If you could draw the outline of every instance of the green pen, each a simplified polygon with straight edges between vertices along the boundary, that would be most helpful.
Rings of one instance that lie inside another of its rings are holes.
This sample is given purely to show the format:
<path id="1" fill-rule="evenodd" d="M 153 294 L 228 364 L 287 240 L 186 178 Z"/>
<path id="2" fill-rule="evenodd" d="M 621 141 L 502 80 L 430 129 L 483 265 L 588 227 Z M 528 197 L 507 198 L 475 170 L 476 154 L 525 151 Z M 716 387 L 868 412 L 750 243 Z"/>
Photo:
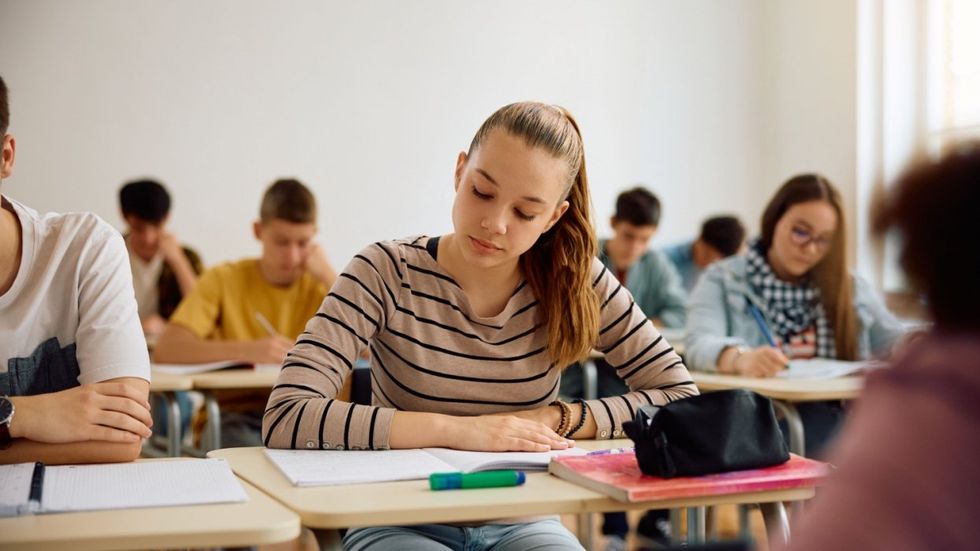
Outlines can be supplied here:
<path id="1" fill-rule="evenodd" d="M 455 472 L 451 473 L 432 473 L 429 478 L 430 490 L 436 490 L 467 489 L 518 486 L 524 484 L 526 477 L 524 471 L 506 470 L 498 470 L 472 473 Z"/>

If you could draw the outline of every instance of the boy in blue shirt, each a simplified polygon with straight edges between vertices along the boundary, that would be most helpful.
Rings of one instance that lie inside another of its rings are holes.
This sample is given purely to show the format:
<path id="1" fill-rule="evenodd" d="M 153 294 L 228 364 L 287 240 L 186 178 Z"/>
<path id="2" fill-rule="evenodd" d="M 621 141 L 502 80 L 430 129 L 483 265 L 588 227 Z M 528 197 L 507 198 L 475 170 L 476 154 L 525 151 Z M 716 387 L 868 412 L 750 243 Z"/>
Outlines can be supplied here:
<path id="1" fill-rule="evenodd" d="M 672 262 L 682 278 L 684 288 L 688 293 L 692 290 L 702 271 L 715 261 L 740 253 L 744 247 L 745 237 L 745 228 L 736 216 L 715 216 L 704 221 L 697 239 L 666 247 L 663 251 Z"/>

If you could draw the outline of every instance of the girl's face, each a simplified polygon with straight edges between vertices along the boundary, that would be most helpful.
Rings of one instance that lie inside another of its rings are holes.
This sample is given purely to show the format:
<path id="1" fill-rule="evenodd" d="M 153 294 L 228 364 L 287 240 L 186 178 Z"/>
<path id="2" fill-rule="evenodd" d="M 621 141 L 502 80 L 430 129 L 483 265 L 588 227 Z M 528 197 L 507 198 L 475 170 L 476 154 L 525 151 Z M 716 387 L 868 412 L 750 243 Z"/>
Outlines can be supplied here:
<path id="1" fill-rule="evenodd" d="M 568 168 L 566 161 L 553 156 L 540 147 L 529 147 L 524 140 L 498 128 L 491 131 L 470 157 L 460 152 L 455 173 L 456 195 L 452 212 L 455 235 L 464 259 L 471 265 L 486 268 L 516 263 L 521 254 L 529 250 L 540 236 L 554 225 L 570 205 L 562 197 L 565 190 Z"/>
<path id="2" fill-rule="evenodd" d="M 813 200 L 796 204 L 789 208 L 776 224 L 768 257 L 769 262 L 777 276 L 786 279 L 794 279 L 804 276 L 825 257 L 833 243 L 838 224 L 838 217 L 835 208 L 826 200 Z"/>

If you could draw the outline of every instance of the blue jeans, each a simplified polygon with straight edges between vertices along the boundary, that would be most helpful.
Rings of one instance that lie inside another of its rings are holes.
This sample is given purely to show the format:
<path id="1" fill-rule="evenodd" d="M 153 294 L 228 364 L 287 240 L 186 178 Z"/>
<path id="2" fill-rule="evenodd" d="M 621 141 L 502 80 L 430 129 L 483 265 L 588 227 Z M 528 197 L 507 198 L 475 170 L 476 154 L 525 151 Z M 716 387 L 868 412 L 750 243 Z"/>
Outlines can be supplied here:
<path id="1" fill-rule="evenodd" d="M 435 524 L 407 526 L 355 528 L 348 531 L 343 540 L 343 549 L 350 551 L 358 551 L 372 549 L 382 550 L 395 549 L 402 551 L 547 551 L 570 550 L 583 551 L 581 544 L 556 518 L 527 523 L 510 525 L 490 524 L 468 527 Z"/>

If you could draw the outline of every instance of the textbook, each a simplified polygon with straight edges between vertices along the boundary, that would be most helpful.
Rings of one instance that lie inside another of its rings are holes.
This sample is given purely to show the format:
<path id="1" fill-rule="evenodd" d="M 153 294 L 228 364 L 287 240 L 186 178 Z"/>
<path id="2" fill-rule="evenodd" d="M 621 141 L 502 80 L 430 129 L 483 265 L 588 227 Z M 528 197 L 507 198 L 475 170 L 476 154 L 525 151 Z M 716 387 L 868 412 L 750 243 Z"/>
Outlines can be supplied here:
<path id="1" fill-rule="evenodd" d="M 267 456 L 294 486 L 319 486 L 385 482 L 405 480 L 427 479 L 430 474 L 440 472 L 461 472 L 465 473 L 504 469 L 545 471 L 553 457 L 586 455 L 587 450 L 572 448 L 547 452 L 482 452 L 464 451 L 441 448 L 424 448 L 425 449 L 359 451 L 355 450 L 291 450 L 265 449 Z"/>
<path id="2" fill-rule="evenodd" d="M 635 502 L 749 492 L 811 487 L 821 482 L 830 473 L 831 465 L 790 454 L 790 459 L 784 464 L 766 468 L 737 471 L 694 477 L 678 477 L 667 479 L 645 474 L 640 469 L 633 451 L 623 453 L 554 458 L 549 466 L 549 472 L 557 477 L 604 494 L 623 502 Z"/>
<path id="3" fill-rule="evenodd" d="M 117 464 L 46 466 L 42 463 L 23 463 L 0 466 L 0 518 L 28 514 L 51 513 L 241 502 L 247 501 L 247 495 L 226 462 L 221 459 L 190 459 L 184 460 L 144 461 Z"/>
<path id="4" fill-rule="evenodd" d="M 255 364 L 232 361 L 222 361 L 220 362 L 215 362 L 196 364 L 151 364 L 151 371 L 162 373 L 180 375 L 187 375 L 196 374 L 227 369 L 253 369 L 263 371 L 278 371 L 282 366 L 278 364 Z"/>
<path id="5" fill-rule="evenodd" d="M 822 358 L 813 358 L 802 360 L 791 360 L 788 369 L 779 372 L 776 377 L 791 379 L 828 379 L 842 377 L 863 372 L 867 370 L 880 368 L 888 365 L 880 361 L 844 361 Z"/>

